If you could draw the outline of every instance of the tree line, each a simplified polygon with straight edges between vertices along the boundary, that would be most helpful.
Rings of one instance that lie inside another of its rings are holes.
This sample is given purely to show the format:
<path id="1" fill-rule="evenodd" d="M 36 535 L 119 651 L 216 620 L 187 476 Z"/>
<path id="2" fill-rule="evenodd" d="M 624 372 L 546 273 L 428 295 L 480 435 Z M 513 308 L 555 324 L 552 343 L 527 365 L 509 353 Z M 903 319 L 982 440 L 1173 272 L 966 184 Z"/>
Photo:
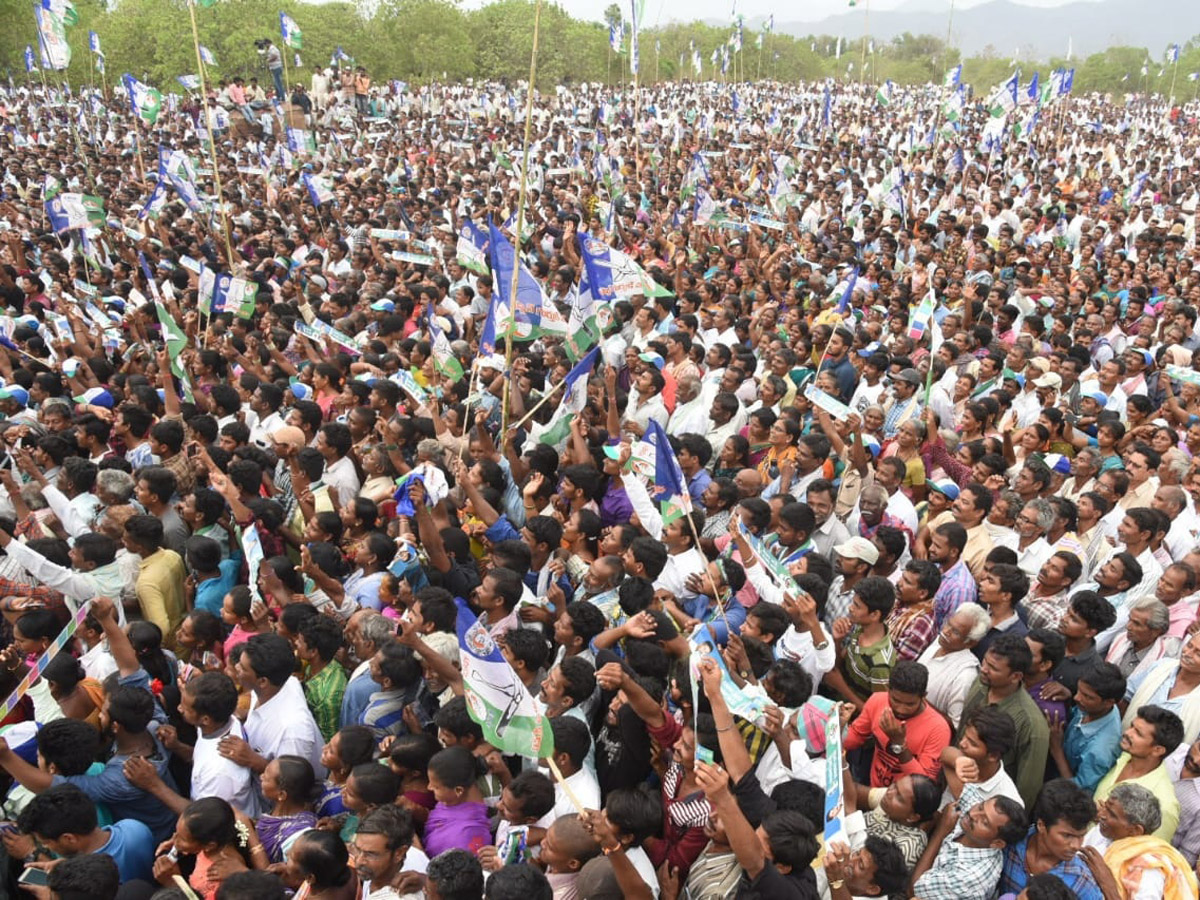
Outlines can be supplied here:
<path id="1" fill-rule="evenodd" d="M 377 81 L 397 79 L 412 83 L 485 77 L 516 82 L 528 78 L 535 5 L 529 0 L 500 0 L 469 11 L 452 0 L 380 0 L 369 9 L 354 3 L 300 4 L 290 0 L 218 0 L 213 6 L 196 8 L 201 41 L 218 63 L 207 72 L 213 81 L 239 76 L 270 81 L 253 41 L 268 36 L 279 42 L 278 13 L 286 10 L 303 30 L 302 68 L 295 70 L 293 51 L 286 53 L 291 79 L 308 83 L 313 66 L 327 65 L 338 46 Z M 984 93 L 1013 74 L 1013 60 L 992 53 L 966 58 L 934 36 L 905 34 L 890 40 L 864 38 L 847 41 L 821 34 L 802 37 L 764 33 L 759 47 L 759 32 L 745 26 L 741 53 L 734 54 L 724 75 L 711 61 L 713 52 L 729 41 L 733 28 L 696 22 L 645 29 L 640 36 L 640 81 L 695 79 L 692 48 L 700 53 L 702 79 L 808 81 L 826 78 L 906 85 L 941 82 L 946 71 L 961 62 L 964 80 Z M 75 85 L 102 82 L 88 47 L 89 30 L 100 36 L 110 90 L 127 71 L 165 91 L 181 90 L 176 77 L 198 71 L 186 0 L 76 0 L 80 23 L 67 30 L 74 56 L 65 76 Z M 556 4 L 544 3 L 540 16 L 538 88 L 583 82 L 630 83 L 627 38 L 620 54 L 610 49 L 608 24 L 574 19 Z M 1044 79 L 1052 67 L 1075 66 L 1075 91 L 1168 93 L 1173 72 L 1162 48 L 1113 47 L 1085 58 L 1019 62 L 1023 83 L 1038 69 Z M 0 0 L 0 19 L 11 24 L 0 32 L 0 62 L 17 83 L 25 80 L 24 46 L 37 44 L 30 0 Z M 1187 74 L 1200 70 L 1199 34 L 1181 47 L 1174 93 L 1178 100 L 1192 100 L 1200 83 L 1188 81 Z M 621 9 L 612 5 L 605 19 L 617 19 Z M 48 71 L 47 80 L 58 81 L 63 75 Z"/>

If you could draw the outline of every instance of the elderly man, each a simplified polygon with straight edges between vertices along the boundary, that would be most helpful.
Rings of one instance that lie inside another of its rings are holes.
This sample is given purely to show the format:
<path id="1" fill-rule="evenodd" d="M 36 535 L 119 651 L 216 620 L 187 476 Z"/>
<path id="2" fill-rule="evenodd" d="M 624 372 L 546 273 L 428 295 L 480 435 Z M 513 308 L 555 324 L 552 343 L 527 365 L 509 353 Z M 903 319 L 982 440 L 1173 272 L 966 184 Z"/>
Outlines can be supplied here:
<path id="1" fill-rule="evenodd" d="M 1166 656 L 1177 656 L 1181 641 L 1167 634 L 1170 623 L 1170 610 L 1165 604 L 1155 599 L 1143 602 L 1131 609 L 1124 631 L 1115 636 L 1106 655 L 1106 661 L 1115 665 L 1127 679 L 1142 672 L 1158 660 Z"/>
<path id="2" fill-rule="evenodd" d="M 670 436 L 675 437 L 687 434 L 707 435 L 709 431 L 709 410 L 702 395 L 699 377 L 692 375 L 685 375 L 676 384 L 676 408 L 669 418 L 665 429 Z"/>
<path id="3" fill-rule="evenodd" d="M 889 399 L 884 404 L 885 413 L 884 434 L 886 438 L 894 438 L 901 425 L 911 420 L 920 418 L 921 407 L 918 389 L 922 383 L 921 377 L 915 369 L 907 368 L 894 375 Z"/>

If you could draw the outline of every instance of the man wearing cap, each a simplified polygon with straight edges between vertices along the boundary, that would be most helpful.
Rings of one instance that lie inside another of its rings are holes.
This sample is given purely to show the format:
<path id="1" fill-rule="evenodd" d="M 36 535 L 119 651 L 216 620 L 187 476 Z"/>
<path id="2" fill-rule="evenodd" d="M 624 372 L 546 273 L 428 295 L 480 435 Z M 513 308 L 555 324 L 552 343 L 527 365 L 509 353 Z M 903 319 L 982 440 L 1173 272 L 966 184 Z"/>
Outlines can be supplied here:
<path id="1" fill-rule="evenodd" d="M 909 421 L 920 417 L 921 410 L 920 399 L 917 394 L 922 381 L 919 374 L 914 368 L 907 368 L 894 375 L 892 381 L 891 396 L 885 404 L 884 436 L 888 438 L 894 438 L 901 425 Z"/>
<path id="2" fill-rule="evenodd" d="M 835 569 L 838 573 L 830 585 L 823 621 L 831 628 L 834 621 L 846 617 L 853 597 L 855 587 L 869 574 L 879 559 L 879 550 L 871 540 L 856 535 L 833 548 Z"/>
<path id="3" fill-rule="evenodd" d="M 17 384 L 13 383 L 0 388 L 0 412 L 6 421 L 6 426 L 21 425 L 38 425 L 36 413 L 28 409 L 29 395 L 26 389 Z"/>

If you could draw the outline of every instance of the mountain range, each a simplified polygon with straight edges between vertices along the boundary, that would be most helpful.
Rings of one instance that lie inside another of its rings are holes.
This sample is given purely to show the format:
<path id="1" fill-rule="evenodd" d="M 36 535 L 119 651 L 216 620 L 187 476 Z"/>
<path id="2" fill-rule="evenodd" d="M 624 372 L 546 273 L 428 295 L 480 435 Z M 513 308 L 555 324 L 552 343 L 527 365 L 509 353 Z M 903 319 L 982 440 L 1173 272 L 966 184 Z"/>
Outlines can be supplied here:
<path id="1" fill-rule="evenodd" d="M 1040 60 L 1065 56 L 1070 38 L 1075 59 L 1113 46 L 1139 46 L 1147 48 L 1152 59 L 1161 60 L 1168 43 L 1184 43 L 1200 31 L 1200 3 L 1191 0 L 1087 0 L 1049 8 L 1026 6 L 1006 0 L 996 0 L 954 12 L 950 42 L 967 57 L 991 51 L 998 56 L 1011 57 L 1015 48 L 1021 58 Z M 839 14 L 812 21 L 797 20 L 785 14 L 776 15 L 775 31 L 796 36 L 827 35 L 859 41 L 867 25 L 874 40 L 889 40 L 904 33 L 932 35 L 944 40 L 947 30 L 949 3 L 931 9 L 931 0 L 913 0 L 893 10 L 867 10 L 868 0 L 858 0 L 858 5 Z M 763 20 L 747 20 L 747 27 L 758 28 Z"/>

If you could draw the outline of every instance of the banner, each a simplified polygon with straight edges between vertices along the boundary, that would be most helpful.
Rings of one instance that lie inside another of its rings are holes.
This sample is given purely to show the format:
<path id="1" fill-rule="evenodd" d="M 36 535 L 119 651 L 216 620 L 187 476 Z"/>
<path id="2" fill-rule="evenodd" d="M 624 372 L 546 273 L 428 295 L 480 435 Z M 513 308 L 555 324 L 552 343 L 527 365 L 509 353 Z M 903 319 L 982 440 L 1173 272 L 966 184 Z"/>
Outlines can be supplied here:
<path id="1" fill-rule="evenodd" d="M 842 729 L 839 713 L 840 705 L 835 705 L 834 710 L 825 722 L 826 753 L 824 838 L 823 843 L 827 849 L 832 841 L 837 840 L 847 843 L 845 820 L 845 807 L 843 795 L 843 770 Z"/>
<path id="2" fill-rule="evenodd" d="M 0 707 L 0 719 L 6 718 L 17 706 L 30 688 L 38 679 L 48 664 L 67 644 L 90 610 L 91 602 L 86 602 L 76 610 L 67 624 L 45 651 L 29 669 L 25 675 Z"/>

